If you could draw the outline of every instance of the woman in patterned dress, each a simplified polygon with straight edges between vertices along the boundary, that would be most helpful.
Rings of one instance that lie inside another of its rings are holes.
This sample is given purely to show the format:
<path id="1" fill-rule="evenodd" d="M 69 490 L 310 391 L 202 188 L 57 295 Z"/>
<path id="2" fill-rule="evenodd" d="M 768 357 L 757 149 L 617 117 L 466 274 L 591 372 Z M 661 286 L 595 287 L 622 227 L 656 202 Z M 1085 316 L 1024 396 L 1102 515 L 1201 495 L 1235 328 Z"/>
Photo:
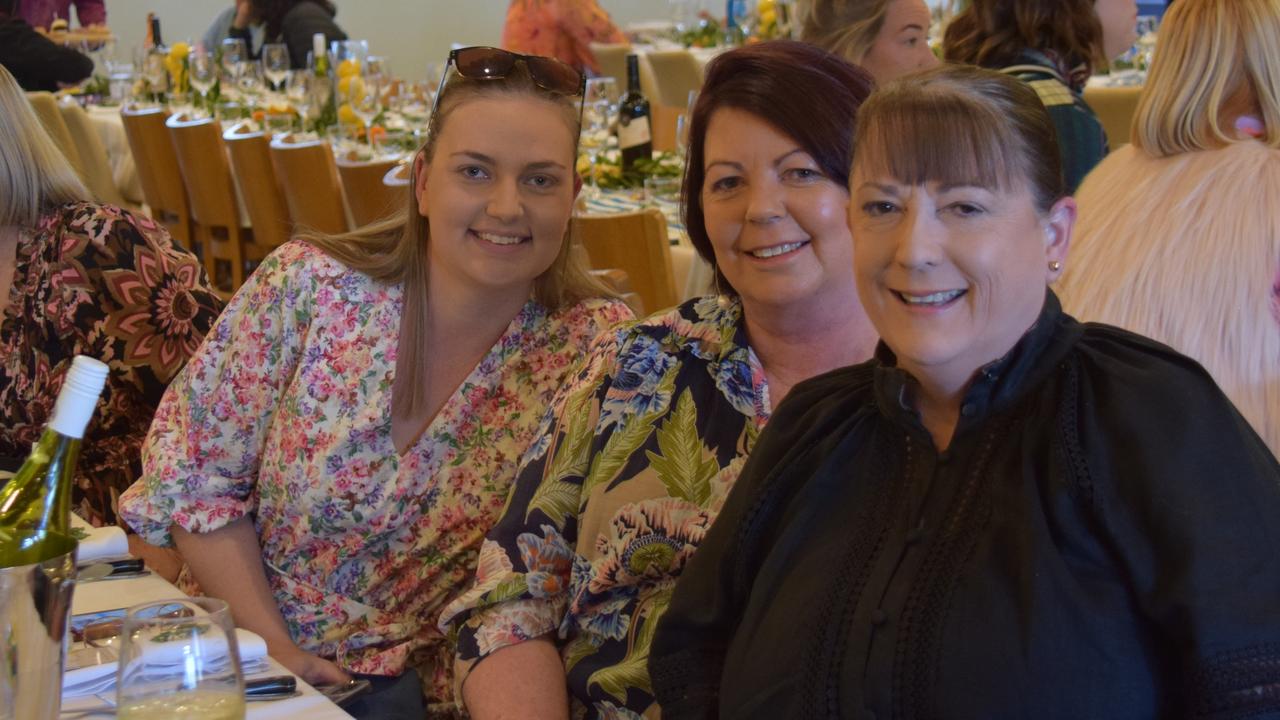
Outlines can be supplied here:
<path id="1" fill-rule="evenodd" d="M 562 63 L 485 48 L 454 50 L 426 145 L 415 158 L 413 184 L 400 217 L 341 236 L 295 239 L 270 256 L 232 301 L 206 344 L 166 396 L 147 442 L 144 478 L 123 497 L 122 509 L 130 524 L 156 543 L 176 542 L 205 592 L 229 600 L 238 624 L 263 636 L 273 657 L 310 682 L 344 681 L 351 674 L 373 676 L 375 694 L 350 710 L 359 717 L 419 718 L 427 714 L 452 714 L 452 648 L 432 621 L 469 581 L 482 538 L 500 513 L 520 455 L 531 442 L 553 393 L 598 332 L 631 315 L 620 302 L 603 299 L 583 269 L 570 261 L 567 227 L 580 180 L 574 172 L 582 76 Z"/>
<path id="2" fill-rule="evenodd" d="M 483 544 L 476 586 L 444 611 L 440 625 L 459 628 L 458 679 L 471 717 L 565 718 L 629 718 L 658 716 L 646 668 L 649 644 L 680 572 L 710 526 L 770 414 L 795 382 L 869 358 L 876 339 L 858 301 L 852 273 L 852 241 L 845 220 L 853 118 L 871 87 L 870 76 L 834 55 L 803 43 L 777 41 L 726 52 L 712 62 L 694 110 L 684 196 L 686 224 L 701 255 L 716 266 L 721 295 L 703 297 L 600 337 L 584 368 L 560 396 L 541 442 L 527 455 L 506 512 Z"/>
<path id="3" fill-rule="evenodd" d="M 13 471 L 26 455 L 45 427 L 64 376 L 76 354 L 86 354 L 107 363 L 110 370 L 100 404 L 86 434 L 71 495 L 75 512 L 95 526 L 115 524 L 117 498 L 141 473 L 140 448 L 166 386 L 196 350 L 221 309 L 197 258 L 173 244 L 166 230 L 150 219 L 113 206 L 96 204 L 61 151 L 43 129 L 13 76 L 0 66 L 0 466 Z M 131 538 L 132 550 L 154 564 L 165 560 Z M 157 569 L 177 571 L 172 559 Z"/>

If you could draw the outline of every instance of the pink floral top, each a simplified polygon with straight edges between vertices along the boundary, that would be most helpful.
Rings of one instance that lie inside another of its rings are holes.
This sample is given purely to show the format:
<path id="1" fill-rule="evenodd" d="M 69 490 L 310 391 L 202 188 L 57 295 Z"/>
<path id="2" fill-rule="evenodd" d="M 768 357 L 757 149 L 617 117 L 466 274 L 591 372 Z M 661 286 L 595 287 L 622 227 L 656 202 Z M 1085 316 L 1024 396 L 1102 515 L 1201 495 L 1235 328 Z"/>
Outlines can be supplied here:
<path id="1" fill-rule="evenodd" d="M 521 453 L 532 441 L 550 398 L 598 331 L 631 315 L 621 303 L 595 299 L 552 313 L 530 300 L 403 458 L 391 440 L 391 395 L 402 306 L 401 286 L 378 283 L 299 240 L 274 251 L 237 294 L 199 352 L 165 395 L 144 448 L 144 477 L 121 498 L 121 515 L 152 543 L 169 544 L 171 523 L 193 532 L 210 532 L 250 513 L 255 518 L 268 579 L 292 635 L 300 646 L 357 673 L 395 675 L 409 665 L 421 673 L 429 705 L 439 713 L 452 707 L 451 672 L 453 648 L 434 626 L 440 609 L 461 593 L 472 575 L 483 536 L 500 514 Z"/>
<path id="2" fill-rule="evenodd" d="M 577 68 L 599 73 L 599 67 L 589 47 L 590 43 L 626 43 L 627 39 L 595 0 L 512 0 L 503 30 L 502 48 L 526 54 L 553 57 Z"/>

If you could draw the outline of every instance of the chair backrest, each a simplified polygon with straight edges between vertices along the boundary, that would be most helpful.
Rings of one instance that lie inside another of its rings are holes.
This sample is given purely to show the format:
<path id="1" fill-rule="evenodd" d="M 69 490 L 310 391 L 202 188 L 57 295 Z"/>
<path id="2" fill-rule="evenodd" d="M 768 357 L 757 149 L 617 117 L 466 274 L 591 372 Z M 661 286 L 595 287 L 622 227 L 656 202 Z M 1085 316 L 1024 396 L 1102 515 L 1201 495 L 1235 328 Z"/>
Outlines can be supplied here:
<path id="1" fill-rule="evenodd" d="M 412 160 L 401 160 L 385 174 L 382 181 L 386 186 L 397 189 L 403 188 L 411 184 L 412 180 Z"/>
<path id="2" fill-rule="evenodd" d="M 174 114 L 166 122 L 189 201 L 192 219 L 203 226 L 231 228 L 240 226 L 240 213 L 227 153 L 223 145 L 220 125 L 213 118 L 188 119 Z"/>
<path id="3" fill-rule="evenodd" d="M 126 108 L 121 111 L 123 123 L 137 170 L 144 197 L 153 217 L 167 228 L 174 239 L 188 248 L 192 247 L 190 207 L 173 143 L 165 126 L 167 112 L 160 108 Z"/>
<path id="4" fill-rule="evenodd" d="M 1112 150 L 1130 142 L 1131 128 L 1141 91 L 1139 86 L 1127 86 L 1125 87 L 1086 87 L 1084 94 L 1085 101 L 1094 111 L 1103 127 Z"/>
<path id="5" fill-rule="evenodd" d="M 322 233 L 331 234 L 346 232 L 349 228 L 341 185 L 332 150 L 327 142 L 317 141 L 294 143 L 278 138 L 270 143 L 271 160 L 281 184 L 288 209 L 296 227 L 306 227 Z"/>
<path id="6" fill-rule="evenodd" d="M 625 90 L 625 85 L 627 81 L 626 62 L 626 56 L 634 51 L 629 43 L 590 43 L 590 48 L 597 61 L 601 76 L 615 78 L 621 88 Z"/>
<path id="7" fill-rule="evenodd" d="M 81 179 L 85 179 L 79 154 L 76 146 L 59 109 L 57 101 L 51 93 L 43 91 L 27 92 L 27 98 L 45 130 L 64 154 Z"/>
<path id="8" fill-rule="evenodd" d="M 689 50 L 665 50 L 646 53 L 646 60 L 652 71 L 655 87 L 654 92 L 658 101 L 664 105 L 683 109 L 687 107 L 690 91 L 700 89 L 703 81 L 703 65 Z"/>
<path id="9" fill-rule="evenodd" d="M 598 269 L 616 268 L 625 271 L 635 292 L 642 298 L 644 307 L 650 313 L 672 307 L 679 302 L 674 280 L 665 218 L 658 209 L 649 208 L 637 212 L 577 217 L 573 219 L 575 238 L 586 248 L 592 267 Z"/>
<path id="10" fill-rule="evenodd" d="M 222 136 L 228 150 L 232 169 L 241 189 L 241 193 L 253 230 L 256 243 L 268 249 L 272 249 L 288 241 L 292 234 L 292 222 L 285 199 L 270 156 L 269 143 L 264 132 L 247 130 L 245 124 L 228 129 Z"/>
<path id="11" fill-rule="evenodd" d="M 403 199 L 403 192 L 384 183 L 384 177 L 399 164 L 394 160 L 370 162 L 338 162 L 337 165 L 347 203 L 355 226 L 363 226 L 385 217 L 396 210 Z"/>
<path id="12" fill-rule="evenodd" d="M 88 115 L 79 104 L 63 102 L 58 105 L 63 120 L 80 160 L 82 176 L 88 188 L 98 202 L 121 206 L 126 205 L 126 201 L 115 182 L 109 157 L 97 132 L 93 127 Z"/>

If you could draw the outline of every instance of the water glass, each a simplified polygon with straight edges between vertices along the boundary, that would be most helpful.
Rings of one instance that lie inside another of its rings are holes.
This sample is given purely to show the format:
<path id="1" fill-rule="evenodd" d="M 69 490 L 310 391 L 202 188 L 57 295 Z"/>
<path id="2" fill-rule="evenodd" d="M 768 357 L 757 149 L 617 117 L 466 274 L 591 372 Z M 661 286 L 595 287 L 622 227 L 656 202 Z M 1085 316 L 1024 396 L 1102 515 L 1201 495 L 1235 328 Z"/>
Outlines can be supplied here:
<path id="1" fill-rule="evenodd" d="M 287 45 L 280 43 L 269 43 L 262 46 L 262 61 L 264 73 L 271 84 L 271 89 L 275 91 L 281 91 L 291 66 L 291 62 Z"/>
<path id="2" fill-rule="evenodd" d="M 133 92 L 133 87 L 136 77 L 136 72 L 133 63 L 129 61 L 108 59 L 106 62 L 110 93 L 111 104 L 121 105 L 131 99 Z"/>
<path id="3" fill-rule="evenodd" d="M 150 719 L 241 720 L 245 717 L 244 682 L 234 627 L 229 608 L 224 601 L 208 597 L 154 602 L 130 607 L 124 620 L 117 674 L 117 717 L 123 720 Z"/>

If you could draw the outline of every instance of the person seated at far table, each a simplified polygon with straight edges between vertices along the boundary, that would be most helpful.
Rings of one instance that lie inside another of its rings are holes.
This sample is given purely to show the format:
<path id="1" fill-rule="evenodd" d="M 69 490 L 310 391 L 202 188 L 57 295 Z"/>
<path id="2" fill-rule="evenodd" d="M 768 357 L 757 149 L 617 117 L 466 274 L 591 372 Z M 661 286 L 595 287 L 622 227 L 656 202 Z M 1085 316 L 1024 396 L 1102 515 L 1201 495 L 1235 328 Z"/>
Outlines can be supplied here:
<path id="1" fill-rule="evenodd" d="M 689 556 L 695 552 L 777 404 L 803 379 L 868 358 L 877 338 L 858 302 L 852 270 L 853 241 L 845 222 L 853 121 L 872 85 L 870 76 L 835 55 L 800 42 L 773 41 L 731 50 L 712 60 L 693 113 L 683 207 L 691 239 L 701 256 L 716 267 L 719 295 L 702 297 L 607 334 L 596 343 L 582 372 L 563 390 L 535 448 L 525 459 L 506 511 L 484 542 L 475 587 L 444 610 L 440 627 L 457 626 L 461 693 L 473 719 L 574 717 L 605 718 L 655 717 L 659 713 L 644 665 L 653 632 Z"/>
<path id="2" fill-rule="evenodd" d="M 584 79 L 576 70 L 552 59 L 475 46 L 451 52 L 428 136 L 412 162 L 413 178 L 398 216 L 344 235 L 298 237 L 273 252 L 235 296 L 203 347 L 166 395 L 146 444 L 143 478 L 121 498 L 127 523 L 157 544 L 176 544 L 205 593 L 228 601 L 239 624 L 265 638 L 271 656 L 311 683 L 345 681 L 353 674 L 370 677 L 375 692 L 347 709 L 358 717 L 385 720 L 453 713 L 453 643 L 433 626 L 440 610 L 468 587 L 483 537 L 500 515 L 520 457 L 532 443 L 550 401 L 597 334 L 632 315 L 622 302 L 605 297 L 572 250 L 568 225 L 581 181 L 574 172 Z"/>
<path id="3" fill-rule="evenodd" d="M 105 26 L 107 21 L 105 0 L 15 0 L 19 8 L 19 15 L 33 27 L 48 30 L 53 30 L 55 21 L 60 19 L 69 24 L 71 20 L 71 10 L 74 5 L 78 25 L 82 27 Z"/>
<path id="4" fill-rule="evenodd" d="M 95 527 L 117 523 L 117 498 L 141 473 L 141 445 L 167 385 L 195 352 L 222 309 L 196 256 L 174 245 L 167 232 L 151 219 L 114 206 L 97 204 L 41 124 L 12 75 L 0 69 L 0 467 L 14 471 L 43 431 L 73 357 L 83 354 L 105 362 L 111 368 L 97 410 L 86 431 L 71 495 L 72 510 Z M 171 578 L 178 572 L 175 558 L 144 546 L 131 535 L 131 550 Z"/>
<path id="5" fill-rule="evenodd" d="M 1274 452 L 1280 452 L 1280 207 L 1280 0 L 1195 0 L 1172 5 L 1161 28 L 1158 46 L 1134 119 L 1133 143 L 1112 153 L 1086 178 L 1077 195 L 1081 216 L 1071 264 L 1060 286 L 1064 307 L 1082 319 L 1111 323 L 1162 341 L 1202 363 Z"/>
<path id="6" fill-rule="evenodd" d="M 799 0 L 797 8 L 801 22 L 800 39 L 841 55 L 869 72 L 880 85 L 904 74 L 936 66 L 939 62 L 929 45 L 930 7 L 922 0 Z"/>
<path id="7" fill-rule="evenodd" d="M 716 522 L 683 573 L 648 655 L 654 687 L 665 718 L 1058 718 L 1275 717 L 1280 711 L 1280 543 L 1280 465 L 1203 368 L 1163 344 L 1112 326 L 1079 323 L 1063 311 L 1048 285 L 1062 275 L 1075 219 L 1075 203 L 1065 192 L 1051 120 L 1033 90 L 1004 73 L 952 65 L 903 78 L 878 90 L 859 111 L 849 215 L 859 296 L 882 340 L 874 361 L 833 372 L 796 387 L 766 428 Z"/>
<path id="8" fill-rule="evenodd" d="M 1109 152 L 1108 141 L 1100 121 L 1083 99 L 1083 87 L 1093 71 L 1123 53 L 1136 39 L 1136 0 L 973 0 L 947 24 L 943 42 L 944 59 L 999 70 L 1028 83 L 1037 93 L 1054 122 L 1068 194 L 1073 193 L 1088 172 Z"/>
<path id="9" fill-rule="evenodd" d="M 284 43 L 288 49 L 292 69 L 307 69 L 308 55 L 313 49 L 313 35 L 324 34 L 326 43 L 337 40 L 344 40 L 349 37 L 336 22 L 337 7 L 329 0 L 249 0 L 247 11 L 238 1 L 228 37 L 244 39 L 247 48 L 253 57 L 259 57 L 262 45 L 254 45 L 255 38 L 260 38 L 263 43 Z M 261 33 L 255 31 L 257 25 L 263 26 Z"/>
<path id="10" fill-rule="evenodd" d="M 511 0 L 503 29 L 501 44 L 503 48 L 517 52 L 554 57 L 580 70 L 599 75 L 600 67 L 590 48 L 591 43 L 627 43 L 626 37 L 596 0 Z"/>
<path id="11" fill-rule="evenodd" d="M 5 67 L 24 91 L 53 91 L 82 82 L 92 74 L 94 66 L 90 58 L 74 49 L 58 44 L 41 34 L 15 11 L 17 0 L 0 0 L 0 67 Z"/>
<path id="12" fill-rule="evenodd" d="M 251 0 L 235 0 L 234 4 L 216 16 L 203 35 L 202 42 L 205 48 L 211 51 L 220 46 L 223 41 L 232 37 L 232 28 L 239 28 L 243 31 L 247 30 L 249 37 L 245 47 L 250 49 L 260 48 L 264 41 L 265 25 L 253 18 Z"/>

